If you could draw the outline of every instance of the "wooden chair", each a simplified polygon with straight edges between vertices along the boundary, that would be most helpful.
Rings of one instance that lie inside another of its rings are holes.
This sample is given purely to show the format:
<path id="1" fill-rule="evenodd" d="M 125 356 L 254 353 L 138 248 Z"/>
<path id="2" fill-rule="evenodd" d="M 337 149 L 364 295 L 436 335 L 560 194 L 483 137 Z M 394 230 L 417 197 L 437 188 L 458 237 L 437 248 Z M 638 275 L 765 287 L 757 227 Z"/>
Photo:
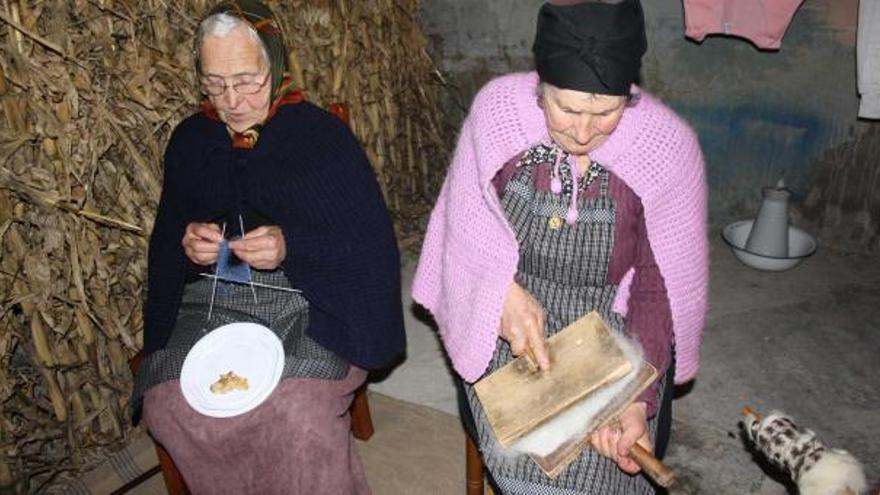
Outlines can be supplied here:
<path id="1" fill-rule="evenodd" d="M 466 495 L 483 495 L 484 491 L 484 479 L 483 472 L 484 466 L 478 449 L 475 443 L 469 435 L 465 432 L 466 446 Z"/>
<path id="2" fill-rule="evenodd" d="M 363 441 L 368 440 L 374 432 L 366 391 L 367 386 L 365 384 L 356 391 L 350 410 L 351 418 L 351 430 L 354 437 Z M 161 444 L 154 441 L 160 469 L 169 495 L 186 495 L 190 493 L 181 474 L 174 463 L 170 455 Z M 135 374 L 141 363 L 143 357 L 141 351 L 128 362 L 133 375 Z"/>
<path id="3" fill-rule="evenodd" d="M 466 480 L 466 495 L 484 495 L 484 466 L 479 449 L 474 439 L 477 434 L 477 429 L 469 406 L 467 402 L 466 394 L 461 380 L 457 378 L 456 382 L 457 400 L 460 419 L 465 438 Z M 492 494 L 491 486 L 488 488 L 489 494 Z"/>

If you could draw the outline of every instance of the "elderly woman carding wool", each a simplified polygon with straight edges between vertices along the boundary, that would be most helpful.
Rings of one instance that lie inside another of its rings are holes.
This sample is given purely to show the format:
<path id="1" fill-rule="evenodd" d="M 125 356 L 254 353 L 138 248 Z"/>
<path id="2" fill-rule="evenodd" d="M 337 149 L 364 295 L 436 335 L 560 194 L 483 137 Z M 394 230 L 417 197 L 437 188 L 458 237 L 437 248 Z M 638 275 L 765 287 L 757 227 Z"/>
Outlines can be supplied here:
<path id="1" fill-rule="evenodd" d="M 255 0 L 222 2 L 200 23 L 197 40 L 198 73 L 205 98 L 201 111 L 182 121 L 175 129 L 166 150 L 164 184 L 149 249 L 149 289 L 145 306 L 144 359 L 137 378 L 133 407 L 136 411 L 143 397 L 143 418 L 153 437 L 167 448 L 194 493 L 369 493 L 350 434 L 348 410 L 355 390 L 366 380 L 366 369 L 384 367 L 404 350 L 398 252 L 389 216 L 369 163 L 348 127 L 334 116 L 306 102 L 284 76 L 287 57 L 277 20 L 266 6 Z M 250 320 L 269 327 L 282 339 L 286 355 L 282 380 L 266 401 L 247 413 L 227 418 L 206 417 L 191 409 L 182 395 L 178 381 L 185 354 L 204 333 L 225 323 Z M 266 285 L 301 289 L 302 294 L 221 283 L 215 292 L 212 280 L 199 276 L 217 262 L 224 235 L 232 252 L 251 268 L 253 281 Z"/>
<path id="2" fill-rule="evenodd" d="M 706 193 L 702 156 L 694 132 L 668 108 L 634 84 L 646 46 L 643 14 L 638 0 L 609 1 L 552 1 L 540 8 L 534 50 L 537 73 L 513 74 L 492 80 L 479 92 L 463 125 L 450 171 L 431 217 L 414 284 L 413 297 L 433 313 L 454 367 L 466 382 L 473 382 L 531 348 L 543 369 L 549 365 L 543 340 L 592 310 L 640 344 L 646 358 L 666 379 L 654 384 L 621 414 L 621 432 L 605 428 L 591 436 L 595 450 L 588 449 L 556 479 L 547 478 L 528 456 L 511 460 L 497 450 L 480 404 L 469 384 L 464 384 L 482 454 L 495 481 L 504 493 L 645 493 L 653 490 L 627 452 L 635 441 L 649 448 L 667 442 L 672 378 L 681 383 L 695 376 L 707 295 Z"/>

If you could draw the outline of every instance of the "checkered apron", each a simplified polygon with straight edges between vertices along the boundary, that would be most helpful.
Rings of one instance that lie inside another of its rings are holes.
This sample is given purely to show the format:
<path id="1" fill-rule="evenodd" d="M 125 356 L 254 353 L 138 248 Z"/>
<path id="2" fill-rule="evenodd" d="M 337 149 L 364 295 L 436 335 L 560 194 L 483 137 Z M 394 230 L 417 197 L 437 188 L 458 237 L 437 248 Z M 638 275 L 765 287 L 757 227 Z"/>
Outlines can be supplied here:
<path id="1" fill-rule="evenodd" d="M 147 356 L 139 368 L 130 402 L 133 411 L 140 407 L 144 392 L 150 387 L 169 380 L 178 379 L 186 356 L 195 343 L 212 330 L 226 324 L 236 322 L 253 322 L 268 327 L 280 338 L 285 351 L 285 366 L 281 378 L 310 378 L 339 380 L 345 377 L 349 369 L 348 363 L 310 338 L 305 332 L 308 325 L 308 302 L 302 294 L 249 285 L 218 281 L 210 320 L 207 319 L 214 283 L 212 279 L 206 278 L 189 283 L 185 287 L 175 325 L 165 347 Z M 273 271 L 252 270 L 252 281 L 269 286 L 290 288 L 290 283 L 281 268 Z"/>
<path id="2" fill-rule="evenodd" d="M 536 164 L 526 164 L 521 166 L 505 187 L 502 204 L 519 243 L 520 258 L 516 280 L 539 301 L 544 309 L 548 337 L 593 310 L 598 311 L 610 326 L 621 332 L 625 323 L 620 315 L 611 310 L 618 286 L 607 285 L 607 273 L 614 241 L 615 219 L 615 202 L 608 194 L 609 173 L 603 169 L 599 172 L 600 194 L 595 198 L 579 197 L 577 222 L 570 226 L 564 221 L 571 196 L 535 190 L 532 174 Z M 533 460 L 526 455 L 512 456 L 496 443 L 494 435 L 472 386 L 465 383 L 466 394 L 475 422 L 482 456 L 495 481 L 504 494 L 554 495 L 587 494 L 632 494 L 655 493 L 643 475 L 630 476 L 619 469 L 615 463 L 588 448 L 554 480 L 546 476 Z M 508 343 L 500 337 L 487 373 L 500 368 L 513 358 Z M 656 418 L 649 421 L 650 434 L 655 435 Z"/>

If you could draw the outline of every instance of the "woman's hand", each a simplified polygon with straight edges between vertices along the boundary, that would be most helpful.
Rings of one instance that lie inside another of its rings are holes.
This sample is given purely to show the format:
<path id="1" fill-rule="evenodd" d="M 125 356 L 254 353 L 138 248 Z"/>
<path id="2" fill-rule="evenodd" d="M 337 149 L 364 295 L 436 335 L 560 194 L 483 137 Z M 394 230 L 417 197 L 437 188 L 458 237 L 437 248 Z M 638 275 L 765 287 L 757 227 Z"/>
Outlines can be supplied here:
<path id="1" fill-rule="evenodd" d="M 187 256 L 193 263 L 204 266 L 212 264 L 216 262 L 222 237 L 222 233 L 220 228 L 217 224 L 207 223 L 194 223 L 187 224 L 182 241 L 182 245 Z"/>
<path id="2" fill-rule="evenodd" d="M 634 474 L 640 471 L 640 467 L 628 454 L 631 447 L 637 442 L 649 452 L 653 451 L 653 446 L 648 434 L 647 423 L 646 404 L 642 402 L 634 402 L 627 407 L 619 417 L 619 428 L 606 426 L 592 433 L 590 439 L 593 447 L 602 455 L 615 461 L 622 471 L 630 474 Z"/>
<path id="3" fill-rule="evenodd" d="M 278 267 L 286 257 L 286 249 L 285 240 L 281 229 L 277 226 L 262 226 L 246 233 L 244 237 L 230 242 L 229 246 L 238 258 L 254 268 L 264 270 L 272 270 Z"/>
<path id="4" fill-rule="evenodd" d="M 511 286 L 505 299 L 502 311 L 499 333 L 510 345 L 512 354 L 518 356 L 531 351 L 539 367 L 543 370 L 549 369 L 550 363 L 544 341 L 545 331 L 545 324 L 543 308 L 535 298 L 518 284 L 514 282 Z"/>

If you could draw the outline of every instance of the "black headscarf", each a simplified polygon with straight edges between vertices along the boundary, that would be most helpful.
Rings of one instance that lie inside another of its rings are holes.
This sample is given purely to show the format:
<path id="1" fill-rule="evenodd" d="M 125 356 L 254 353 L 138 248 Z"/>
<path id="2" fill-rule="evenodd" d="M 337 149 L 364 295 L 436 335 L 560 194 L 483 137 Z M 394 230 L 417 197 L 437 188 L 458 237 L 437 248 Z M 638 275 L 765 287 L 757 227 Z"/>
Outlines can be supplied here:
<path id="1" fill-rule="evenodd" d="M 631 85 L 637 78 L 641 65 L 641 59 L 647 48 L 643 13 L 639 0 L 626 0 L 616 4 L 591 2 L 565 6 L 544 4 L 539 11 L 536 36 L 533 48 L 536 68 L 541 80 L 557 87 L 599 94 L 618 95 L 629 95 Z"/>
<path id="2" fill-rule="evenodd" d="M 237 17 L 246 22 L 256 31 L 268 55 L 272 80 L 271 81 L 271 100 L 277 99 L 287 67 L 287 55 L 280 26 L 272 11 L 264 4 L 258 0 L 237 0 L 235 1 L 223 1 L 216 6 L 207 14 L 205 18 L 222 13 Z"/>

